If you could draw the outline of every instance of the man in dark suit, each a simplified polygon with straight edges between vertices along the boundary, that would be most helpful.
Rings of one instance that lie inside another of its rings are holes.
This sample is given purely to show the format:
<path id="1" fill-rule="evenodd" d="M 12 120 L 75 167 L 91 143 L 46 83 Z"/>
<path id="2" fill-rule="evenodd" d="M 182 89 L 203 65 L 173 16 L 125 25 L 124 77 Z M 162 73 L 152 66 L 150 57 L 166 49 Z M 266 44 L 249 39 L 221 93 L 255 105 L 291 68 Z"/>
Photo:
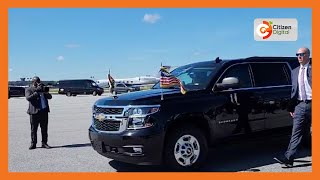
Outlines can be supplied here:
<path id="1" fill-rule="evenodd" d="M 312 76 L 311 71 L 310 50 L 307 48 L 300 48 L 296 54 L 297 57 L 300 64 L 297 68 L 292 71 L 292 85 L 291 102 L 288 108 L 288 110 L 293 119 L 293 126 L 292 133 L 289 145 L 284 157 L 279 157 L 273 159 L 287 167 L 293 167 L 294 158 L 297 150 L 304 141 L 308 141 L 308 139 L 311 144 L 311 136 L 310 132 L 311 122 L 311 113 L 312 91 Z"/>
<path id="2" fill-rule="evenodd" d="M 52 98 L 52 96 L 40 81 L 39 77 L 36 76 L 32 78 L 32 83 L 31 87 L 27 88 L 26 91 L 26 98 L 29 102 L 29 106 L 27 112 L 30 116 L 31 132 L 31 145 L 29 148 L 30 150 L 36 148 L 37 140 L 37 130 L 40 123 L 42 138 L 42 147 L 47 149 L 52 148 L 47 144 L 48 138 L 48 114 L 50 111 L 49 107 L 48 100 Z"/>

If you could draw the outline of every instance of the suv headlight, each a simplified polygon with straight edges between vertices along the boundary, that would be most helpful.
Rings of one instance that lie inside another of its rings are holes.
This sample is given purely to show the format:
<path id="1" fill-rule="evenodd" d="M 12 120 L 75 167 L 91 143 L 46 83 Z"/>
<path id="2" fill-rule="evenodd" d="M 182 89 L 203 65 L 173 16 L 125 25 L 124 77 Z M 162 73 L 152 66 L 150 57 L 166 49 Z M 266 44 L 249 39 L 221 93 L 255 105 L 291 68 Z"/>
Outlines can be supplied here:
<path id="1" fill-rule="evenodd" d="M 124 115 L 127 117 L 128 117 L 128 129 L 138 129 L 145 128 L 153 126 L 153 122 L 150 122 L 148 116 L 149 115 L 155 113 L 159 111 L 160 105 L 154 105 L 156 106 L 141 107 L 137 107 L 131 108 L 126 111 Z"/>

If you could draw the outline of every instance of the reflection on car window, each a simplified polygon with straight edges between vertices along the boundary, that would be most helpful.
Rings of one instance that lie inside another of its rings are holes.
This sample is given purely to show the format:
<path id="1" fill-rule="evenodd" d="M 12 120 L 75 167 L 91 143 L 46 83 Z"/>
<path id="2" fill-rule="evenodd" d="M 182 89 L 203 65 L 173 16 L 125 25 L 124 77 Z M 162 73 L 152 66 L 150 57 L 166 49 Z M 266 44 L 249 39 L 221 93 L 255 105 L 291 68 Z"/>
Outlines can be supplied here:
<path id="1" fill-rule="evenodd" d="M 171 74 L 172 74 L 182 81 L 182 82 L 188 90 L 196 90 L 205 89 L 208 85 L 216 72 L 216 66 L 212 66 L 212 64 L 209 66 L 205 64 L 201 64 L 203 65 L 189 65 L 180 67 L 171 72 Z M 160 83 L 157 83 L 153 88 L 155 89 L 160 88 Z"/>
<path id="2" fill-rule="evenodd" d="M 239 88 L 247 88 L 252 87 L 252 85 L 249 73 L 249 68 L 248 64 L 239 64 L 231 67 L 223 74 L 219 81 L 219 83 L 222 83 L 222 80 L 225 78 L 230 77 L 234 77 L 238 78 L 239 82 Z"/>
<path id="3" fill-rule="evenodd" d="M 92 82 L 92 86 L 95 86 L 93 87 L 99 86 L 94 82 Z"/>
<path id="4" fill-rule="evenodd" d="M 257 87 L 274 86 L 285 85 L 289 85 L 291 81 L 288 80 L 290 80 L 288 76 L 286 75 L 285 70 L 288 66 L 284 63 L 252 63 L 251 65 L 256 88 Z M 272 73 L 270 73 L 270 69 L 273 69 Z"/>

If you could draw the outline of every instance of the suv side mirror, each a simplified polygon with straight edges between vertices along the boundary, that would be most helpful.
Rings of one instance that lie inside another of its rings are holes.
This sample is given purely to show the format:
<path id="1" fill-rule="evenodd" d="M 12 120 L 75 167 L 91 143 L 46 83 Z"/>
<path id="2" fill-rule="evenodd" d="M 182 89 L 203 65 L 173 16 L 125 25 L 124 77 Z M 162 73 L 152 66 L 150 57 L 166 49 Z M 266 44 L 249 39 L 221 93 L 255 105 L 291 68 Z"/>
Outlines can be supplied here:
<path id="1" fill-rule="evenodd" d="M 224 78 L 222 81 L 222 83 L 217 83 L 215 89 L 219 90 L 223 90 L 231 88 L 238 88 L 239 86 L 239 82 L 238 78 L 234 77 L 226 77 L 228 78 Z"/>

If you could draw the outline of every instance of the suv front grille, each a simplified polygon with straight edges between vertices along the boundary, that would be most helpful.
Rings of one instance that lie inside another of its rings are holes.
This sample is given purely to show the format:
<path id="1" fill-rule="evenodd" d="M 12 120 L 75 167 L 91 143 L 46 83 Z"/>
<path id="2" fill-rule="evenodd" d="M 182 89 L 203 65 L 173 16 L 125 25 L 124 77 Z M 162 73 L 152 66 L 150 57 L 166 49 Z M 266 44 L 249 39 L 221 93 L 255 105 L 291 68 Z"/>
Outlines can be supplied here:
<path id="1" fill-rule="evenodd" d="M 96 119 L 94 119 L 94 125 L 97 130 L 104 131 L 117 131 L 119 130 L 121 121 L 108 120 L 100 121 Z"/>
<path id="2" fill-rule="evenodd" d="M 122 114 L 123 108 L 109 108 L 99 107 L 95 107 L 96 114 L 97 113 L 112 114 Z"/>

